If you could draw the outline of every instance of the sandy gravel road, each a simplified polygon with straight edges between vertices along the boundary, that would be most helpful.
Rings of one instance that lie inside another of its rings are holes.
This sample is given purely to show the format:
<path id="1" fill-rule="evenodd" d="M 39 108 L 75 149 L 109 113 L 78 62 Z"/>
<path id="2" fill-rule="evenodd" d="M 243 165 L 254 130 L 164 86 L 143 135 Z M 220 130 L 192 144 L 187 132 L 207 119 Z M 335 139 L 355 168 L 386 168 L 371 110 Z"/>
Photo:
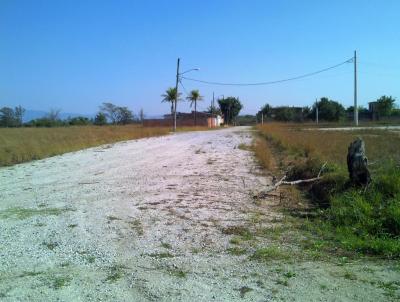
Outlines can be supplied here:
<path id="1" fill-rule="evenodd" d="M 33 162 L 0 169 L 0 301 L 273 301 L 278 300 L 329 301 L 343 301 L 379 299 L 383 293 L 368 285 L 358 285 L 355 291 L 347 280 L 329 275 L 324 264 L 276 264 L 261 264 L 248 258 L 254 246 L 248 245 L 249 254 L 237 255 L 228 252 L 231 236 L 225 231 L 229 226 L 250 225 L 253 213 L 263 213 L 263 225 L 277 221 L 282 217 L 267 202 L 256 205 L 252 197 L 255 192 L 270 184 L 270 178 L 261 174 L 250 152 L 237 147 L 242 143 L 249 144 L 252 139 L 251 129 L 239 127 L 215 131 L 193 132 L 119 143 L 80 151 Z M 289 287 L 275 282 L 284 269 L 296 270 L 296 280 Z M 384 271 L 388 278 L 396 278 L 395 271 Z"/>

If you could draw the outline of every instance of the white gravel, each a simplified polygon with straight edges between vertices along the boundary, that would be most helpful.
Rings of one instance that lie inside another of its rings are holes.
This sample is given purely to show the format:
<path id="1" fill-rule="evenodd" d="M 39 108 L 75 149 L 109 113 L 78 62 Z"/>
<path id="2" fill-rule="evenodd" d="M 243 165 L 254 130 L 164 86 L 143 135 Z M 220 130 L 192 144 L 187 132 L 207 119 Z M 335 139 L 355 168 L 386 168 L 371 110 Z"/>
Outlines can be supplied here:
<path id="1" fill-rule="evenodd" d="M 322 263 L 280 263 L 262 264 L 248 259 L 249 254 L 236 257 L 227 252 L 232 236 L 221 232 L 227 226 L 248 225 L 252 214 L 262 212 L 264 224 L 279 220 L 281 215 L 273 210 L 272 200 L 256 206 L 252 197 L 255 192 L 270 184 L 271 180 L 260 172 L 250 152 L 237 148 L 242 143 L 250 144 L 252 138 L 250 129 L 238 127 L 215 131 L 192 132 L 126 142 L 89 149 L 28 163 L 0 169 L 0 301 L 269 301 L 278 299 L 305 301 L 379 301 L 384 292 L 370 285 L 349 284 L 349 280 L 330 274 L 342 268 Z M 295 270 L 298 277 L 287 287 L 276 282 L 282 271 Z M 375 268 L 386 279 L 397 278 L 398 272 L 386 265 Z"/>

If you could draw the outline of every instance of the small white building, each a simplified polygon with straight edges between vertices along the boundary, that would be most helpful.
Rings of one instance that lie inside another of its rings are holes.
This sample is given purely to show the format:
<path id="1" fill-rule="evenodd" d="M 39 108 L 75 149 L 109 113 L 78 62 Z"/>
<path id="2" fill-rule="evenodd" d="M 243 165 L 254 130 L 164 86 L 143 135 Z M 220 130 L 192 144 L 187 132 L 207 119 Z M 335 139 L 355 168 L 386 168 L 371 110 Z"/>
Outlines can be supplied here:
<path id="1" fill-rule="evenodd" d="M 224 123 L 224 120 L 222 116 L 218 115 L 211 115 L 211 116 L 207 118 L 207 123 L 209 128 L 216 128 L 222 126 L 220 125 Z"/>

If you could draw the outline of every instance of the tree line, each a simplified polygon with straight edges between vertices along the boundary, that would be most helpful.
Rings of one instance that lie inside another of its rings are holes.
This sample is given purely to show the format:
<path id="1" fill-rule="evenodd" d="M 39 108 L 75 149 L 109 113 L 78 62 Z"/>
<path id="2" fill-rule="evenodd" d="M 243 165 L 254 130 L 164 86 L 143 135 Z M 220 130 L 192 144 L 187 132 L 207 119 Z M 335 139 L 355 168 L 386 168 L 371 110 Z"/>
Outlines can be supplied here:
<path id="1" fill-rule="evenodd" d="M 243 106 L 238 98 L 233 97 L 221 98 L 223 99 L 218 99 L 218 103 L 219 107 L 212 104 L 208 108 L 205 112 L 214 115 L 222 115 L 224 118 L 224 124 L 233 124 L 240 112 Z M 177 92 L 176 88 L 170 86 L 165 92 L 162 96 L 162 102 L 170 103 L 171 117 L 174 113 L 175 108 L 174 105 L 175 101 L 182 101 L 182 94 Z M 194 125 L 197 125 L 197 102 L 202 101 L 204 98 L 200 93 L 198 89 L 194 89 L 189 92 L 186 98 L 190 103 L 190 107 L 194 107 Z"/>
<path id="2" fill-rule="evenodd" d="M 101 105 L 98 112 L 93 119 L 84 116 L 70 117 L 65 119 L 61 119 L 60 116 L 61 111 L 58 109 L 52 109 L 43 117 L 32 120 L 24 123 L 23 118 L 26 110 L 20 106 L 14 108 L 6 107 L 0 108 L 0 127 L 51 127 L 74 126 L 96 125 L 100 126 L 107 125 L 121 125 L 142 123 L 145 115 L 142 108 L 136 115 L 126 107 L 123 107 L 107 102 Z"/>
<path id="3" fill-rule="evenodd" d="M 256 116 L 259 121 L 262 117 L 278 121 L 282 121 L 286 122 L 290 121 L 297 122 L 301 122 L 307 120 L 315 120 L 317 108 L 318 112 L 319 120 L 326 121 L 336 122 L 345 120 L 353 115 L 354 111 L 354 106 L 352 106 L 345 108 L 340 102 L 332 100 L 324 96 L 310 107 L 307 106 L 303 107 L 295 107 L 283 106 L 273 107 L 266 103 L 258 112 Z M 391 96 L 386 96 L 384 95 L 377 99 L 374 106 L 374 114 L 377 119 L 392 117 L 396 116 L 400 118 L 400 109 L 395 106 L 396 99 Z M 370 118 L 372 113 L 370 110 L 361 106 L 357 108 L 360 118 Z"/>

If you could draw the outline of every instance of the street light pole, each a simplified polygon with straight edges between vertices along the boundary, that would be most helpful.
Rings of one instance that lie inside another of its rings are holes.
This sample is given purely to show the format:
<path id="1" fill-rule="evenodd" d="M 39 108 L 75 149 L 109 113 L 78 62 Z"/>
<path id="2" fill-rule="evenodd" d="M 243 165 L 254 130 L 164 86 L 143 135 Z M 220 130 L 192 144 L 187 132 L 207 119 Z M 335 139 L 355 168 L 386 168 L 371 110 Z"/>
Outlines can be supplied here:
<path id="1" fill-rule="evenodd" d="M 177 103 L 179 94 L 178 89 L 178 85 L 180 80 L 180 76 L 188 72 L 193 71 L 197 71 L 200 69 L 198 68 L 193 68 L 180 73 L 179 69 L 180 67 L 180 58 L 178 58 L 177 61 L 176 81 L 175 92 L 176 90 L 176 96 L 174 102 L 173 122 L 173 131 L 176 132 L 177 120 Z"/>
<path id="2" fill-rule="evenodd" d="M 176 81 L 176 87 L 175 85 L 176 94 L 174 104 L 174 118 L 173 116 L 174 122 L 173 127 L 173 131 L 176 132 L 176 128 L 177 122 L 176 120 L 177 116 L 177 108 L 178 94 L 179 96 L 178 91 L 179 75 L 180 59 L 179 57 L 177 60 L 177 64 Z"/>
<path id="3" fill-rule="evenodd" d="M 358 126 L 359 122 L 358 114 L 357 95 L 357 54 L 355 50 L 354 53 L 354 121 L 356 126 Z"/>

